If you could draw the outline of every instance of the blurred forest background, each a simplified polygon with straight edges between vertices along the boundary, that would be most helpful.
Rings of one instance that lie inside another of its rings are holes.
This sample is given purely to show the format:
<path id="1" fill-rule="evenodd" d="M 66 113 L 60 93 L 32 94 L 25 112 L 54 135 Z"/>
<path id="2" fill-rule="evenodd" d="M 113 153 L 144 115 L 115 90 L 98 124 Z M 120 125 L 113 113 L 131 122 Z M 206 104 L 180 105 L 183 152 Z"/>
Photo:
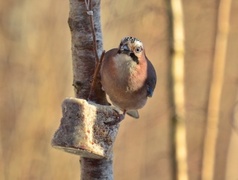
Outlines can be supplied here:
<path id="1" fill-rule="evenodd" d="M 69 1 L 45 1 L 28 0 L 16 1 L 0 1 L 0 167 L 0 180 L 53 180 L 79 179 L 80 175 L 79 166 L 79 157 L 53 149 L 50 143 L 53 135 L 59 125 L 61 116 L 61 103 L 65 97 L 74 96 L 72 84 L 71 46 L 70 33 L 67 22 L 69 7 Z M 186 133 L 186 150 L 187 174 L 189 180 L 200 180 L 207 171 L 214 174 L 213 179 L 218 180 L 238 180 L 238 174 L 238 63 L 238 0 L 183 0 L 184 48 L 184 72 L 185 114 L 184 118 Z M 148 56 L 156 68 L 158 81 L 153 98 L 149 99 L 145 108 L 140 111 L 141 118 L 137 121 L 128 117 L 121 124 L 114 148 L 114 174 L 116 180 L 171 180 L 176 178 L 176 160 L 174 151 L 177 147 L 174 143 L 174 104 L 170 101 L 173 87 L 171 83 L 171 43 L 173 39 L 171 35 L 171 12 L 167 0 L 152 0 L 148 1 L 124 0 L 117 1 L 103 0 L 101 4 L 102 25 L 105 51 L 117 46 L 124 36 L 135 36 L 143 42 Z M 203 168 L 210 164 L 211 169 Z"/>

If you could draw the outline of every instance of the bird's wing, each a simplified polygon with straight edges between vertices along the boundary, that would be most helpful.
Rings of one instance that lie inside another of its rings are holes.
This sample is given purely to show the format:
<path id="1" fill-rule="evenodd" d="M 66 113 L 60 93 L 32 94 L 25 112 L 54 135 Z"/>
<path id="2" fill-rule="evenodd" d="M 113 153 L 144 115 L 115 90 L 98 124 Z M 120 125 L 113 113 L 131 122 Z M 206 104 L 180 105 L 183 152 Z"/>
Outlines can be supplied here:
<path id="1" fill-rule="evenodd" d="M 156 72 L 151 62 L 147 59 L 147 78 L 146 82 L 147 86 L 147 95 L 148 97 L 152 97 L 154 89 L 155 88 L 157 79 L 156 78 Z"/>

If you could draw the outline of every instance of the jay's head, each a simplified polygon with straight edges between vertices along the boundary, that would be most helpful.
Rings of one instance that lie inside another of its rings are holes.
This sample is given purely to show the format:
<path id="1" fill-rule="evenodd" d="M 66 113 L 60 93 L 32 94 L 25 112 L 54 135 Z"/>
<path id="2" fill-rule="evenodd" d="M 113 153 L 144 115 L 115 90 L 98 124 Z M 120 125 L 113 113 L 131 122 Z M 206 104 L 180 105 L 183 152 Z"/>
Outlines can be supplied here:
<path id="1" fill-rule="evenodd" d="M 118 54 L 125 54 L 129 56 L 131 56 L 132 59 L 138 64 L 139 64 L 139 60 L 144 57 L 144 52 L 143 43 L 139 40 L 133 37 L 126 37 L 122 39 L 118 49 Z"/>

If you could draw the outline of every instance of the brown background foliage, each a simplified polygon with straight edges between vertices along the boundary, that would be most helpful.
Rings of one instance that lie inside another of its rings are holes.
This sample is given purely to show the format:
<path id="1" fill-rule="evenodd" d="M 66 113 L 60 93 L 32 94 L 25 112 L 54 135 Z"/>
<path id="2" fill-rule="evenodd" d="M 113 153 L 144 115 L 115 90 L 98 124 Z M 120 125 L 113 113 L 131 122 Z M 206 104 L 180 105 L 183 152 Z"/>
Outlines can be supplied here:
<path id="1" fill-rule="evenodd" d="M 80 179 L 78 157 L 53 149 L 50 144 L 52 136 L 59 125 L 61 114 L 61 103 L 66 96 L 74 96 L 72 84 L 71 47 L 70 32 L 67 24 L 68 12 L 68 1 L 45 1 L 28 0 L 16 1 L 0 1 L 0 158 L 0 179 L 6 180 L 21 179 L 38 179 L 51 180 Z M 117 46 L 123 36 L 136 36 L 144 43 L 148 57 L 154 64 L 157 72 L 158 82 L 153 98 L 149 100 L 145 108 L 140 110 L 141 118 L 137 121 L 128 117 L 121 125 L 114 149 L 114 169 L 115 179 L 161 179 L 165 180 L 173 179 L 175 175 L 174 166 L 171 112 L 174 108 L 170 102 L 171 85 L 168 79 L 170 71 L 170 46 L 169 23 L 167 1 L 159 0 L 144 1 L 126 0 L 117 1 L 103 0 L 101 9 L 104 44 L 104 49 L 107 50 Z M 183 0 L 185 37 L 185 72 L 186 118 L 188 162 L 188 169 L 189 179 L 200 179 L 202 166 L 204 138 L 206 123 L 209 94 L 214 56 L 215 39 L 217 34 L 217 14 L 220 0 L 200 1 L 192 0 Z M 233 0 L 230 15 L 230 28 L 227 49 L 224 80 L 220 105 L 220 112 L 216 145 L 214 170 L 216 179 L 238 180 L 238 158 L 237 154 L 238 144 L 238 107 L 235 109 L 238 99 L 238 20 L 238 1 Z"/>

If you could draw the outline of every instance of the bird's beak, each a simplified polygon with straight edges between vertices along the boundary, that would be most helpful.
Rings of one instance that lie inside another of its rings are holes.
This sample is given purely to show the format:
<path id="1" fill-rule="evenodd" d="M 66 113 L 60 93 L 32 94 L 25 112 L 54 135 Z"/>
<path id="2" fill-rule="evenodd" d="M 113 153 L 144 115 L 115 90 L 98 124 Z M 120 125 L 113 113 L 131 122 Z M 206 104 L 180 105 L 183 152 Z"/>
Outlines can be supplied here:
<path id="1" fill-rule="evenodd" d="M 131 50 L 129 49 L 128 45 L 124 44 L 126 45 L 124 45 L 120 48 L 124 51 L 128 51 L 127 52 Z"/>
<path id="2" fill-rule="evenodd" d="M 130 49 L 129 49 L 128 45 L 125 44 L 125 45 L 120 46 L 118 51 L 119 55 L 120 53 L 129 54 L 130 53 Z"/>

